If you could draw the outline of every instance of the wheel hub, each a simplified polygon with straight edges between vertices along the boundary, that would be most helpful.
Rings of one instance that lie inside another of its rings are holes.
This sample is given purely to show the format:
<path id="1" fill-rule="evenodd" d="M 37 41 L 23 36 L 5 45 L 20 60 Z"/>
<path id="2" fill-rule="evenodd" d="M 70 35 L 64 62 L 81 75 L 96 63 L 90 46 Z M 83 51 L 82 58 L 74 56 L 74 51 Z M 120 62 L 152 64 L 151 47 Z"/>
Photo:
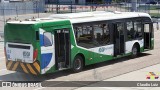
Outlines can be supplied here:
<path id="1" fill-rule="evenodd" d="M 76 59 L 75 63 L 75 67 L 78 71 L 81 67 L 81 60 L 80 59 Z"/>

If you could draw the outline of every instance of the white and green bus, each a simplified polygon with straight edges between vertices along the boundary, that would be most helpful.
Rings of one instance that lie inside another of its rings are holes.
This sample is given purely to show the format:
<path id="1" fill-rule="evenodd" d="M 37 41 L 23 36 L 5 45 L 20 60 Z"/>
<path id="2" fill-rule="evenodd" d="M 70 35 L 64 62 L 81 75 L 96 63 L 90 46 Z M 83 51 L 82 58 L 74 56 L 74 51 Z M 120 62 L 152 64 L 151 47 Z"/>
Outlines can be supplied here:
<path id="1" fill-rule="evenodd" d="M 84 66 L 115 59 L 126 56 L 130 55 L 135 58 L 139 53 L 146 51 L 151 50 L 155 47 L 154 46 L 153 25 L 152 20 L 149 14 L 136 12 L 114 12 L 97 11 L 93 12 L 72 13 L 68 14 L 56 14 L 52 15 L 47 18 L 43 18 L 33 19 L 22 21 L 11 21 L 6 24 L 4 32 L 5 43 L 4 47 L 6 59 L 6 66 L 8 70 L 19 71 L 25 72 L 25 73 L 37 75 L 56 72 L 60 70 L 71 69 L 75 72 L 78 72 L 82 70 Z"/>

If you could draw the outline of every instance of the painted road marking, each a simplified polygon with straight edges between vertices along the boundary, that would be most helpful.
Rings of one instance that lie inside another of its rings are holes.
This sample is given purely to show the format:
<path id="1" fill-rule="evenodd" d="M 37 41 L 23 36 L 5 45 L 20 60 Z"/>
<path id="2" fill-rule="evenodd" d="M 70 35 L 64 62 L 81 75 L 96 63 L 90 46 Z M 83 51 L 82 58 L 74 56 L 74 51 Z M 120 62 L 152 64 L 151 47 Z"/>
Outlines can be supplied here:
<path id="1" fill-rule="evenodd" d="M 45 88 L 46 87 L 42 87 L 34 89 L 35 90 L 40 90 Z"/>
<path id="2" fill-rule="evenodd" d="M 3 57 L 0 57 L 0 60 L 5 60 L 5 59 L 4 55 Z"/>
<path id="3" fill-rule="evenodd" d="M 2 71 L 6 71 L 8 69 L 1 69 L 0 72 Z"/>

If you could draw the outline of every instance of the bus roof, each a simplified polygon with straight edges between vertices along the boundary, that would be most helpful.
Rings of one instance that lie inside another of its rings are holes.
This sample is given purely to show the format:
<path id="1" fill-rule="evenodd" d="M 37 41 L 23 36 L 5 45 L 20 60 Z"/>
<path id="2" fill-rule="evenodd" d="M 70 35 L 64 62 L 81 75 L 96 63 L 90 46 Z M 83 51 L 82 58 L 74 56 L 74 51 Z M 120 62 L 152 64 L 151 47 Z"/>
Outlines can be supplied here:
<path id="1" fill-rule="evenodd" d="M 86 22 L 101 21 L 105 20 L 120 19 L 125 18 L 140 17 L 146 17 L 151 18 L 149 14 L 145 13 L 137 12 L 120 12 L 116 11 L 114 12 L 98 11 L 93 11 L 95 12 L 85 12 L 75 13 L 59 14 L 54 14 L 46 18 L 43 18 L 31 19 L 27 21 L 15 21 L 9 22 L 7 23 L 18 24 L 34 24 L 38 23 L 53 22 L 66 20 L 70 20 L 72 24 L 73 23 L 81 23 Z"/>

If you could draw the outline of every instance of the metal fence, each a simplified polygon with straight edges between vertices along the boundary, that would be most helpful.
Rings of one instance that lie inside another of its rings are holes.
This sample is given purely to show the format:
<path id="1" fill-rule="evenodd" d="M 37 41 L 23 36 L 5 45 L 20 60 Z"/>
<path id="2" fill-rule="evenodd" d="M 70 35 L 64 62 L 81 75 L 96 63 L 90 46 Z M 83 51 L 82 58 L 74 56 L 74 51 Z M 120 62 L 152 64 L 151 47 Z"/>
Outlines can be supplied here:
<path id="1" fill-rule="evenodd" d="M 0 15 L 13 15 L 28 14 L 35 13 L 44 12 L 45 10 L 45 5 L 44 0 L 38 0 L 40 1 L 35 1 L 21 2 L 7 3 L 0 3 Z"/>
<path id="2" fill-rule="evenodd" d="M 132 9 L 132 3 L 128 1 L 129 2 L 122 2 L 106 3 L 97 4 L 95 3 L 88 3 L 84 5 L 76 5 L 70 2 L 66 2 L 65 4 L 60 4 L 55 2 L 55 3 L 46 4 L 45 8 L 46 12 L 57 13 L 69 13 L 78 12 L 93 11 L 117 11 L 128 12 L 132 11 L 133 7 Z M 160 3 L 154 4 L 148 4 L 145 2 L 137 2 L 136 7 L 137 7 L 137 11 L 140 12 L 144 12 L 148 13 L 153 17 L 160 17 Z"/>
<path id="3" fill-rule="evenodd" d="M 58 0 L 49 0 L 53 2 L 48 3 L 50 2 L 45 3 L 46 0 L 34 0 L 32 1 L 24 2 L 6 3 L 0 3 L 0 22 L 3 21 L 4 21 L 4 24 L 8 18 L 7 16 L 13 15 L 17 17 L 20 15 L 30 14 L 34 14 L 32 13 L 39 15 L 39 13 L 44 13 L 42 12 L 51 13 L 69 13 L 78 12 L 95 11 L 117 11 L 128 12 L 132 11 L 132 4 L 130 1 L 132 0 L 125 0 L 125 2 L 104 2 L 98 3 L 100 2 L 95 2 L 85 3 L 85 5 L 78 4 L 74 4 L 76 3 L 71 1 L 73 0 L 64 0 L 66 1 L 60 0 L 64 2 L 63 3 Z M 160 2 L 157 4 L 148 4 L 145 2 L 139 2 L 145 0 L 138 0 L 137 5 L 137 11 L 140 12 L 144 12 L 148 13 L 153 17 L 159 18 L 160 16 Z M 1 28 L 1 24 L 0 26 Z"/>
<path id="4" fill-rule="evenodd" d="M 130 9 L 129 9 L 124 6 L 122 6 L 118 4 L 101 4 L 87 5 L 72 5 L 74 4 L 70 5 L 59 5 L 51 4 L 47 4 L 46 7 L 46 12 L 59 13 L 70 13 L 79 12 L 94 11 L 130 11 Z"/>
<path id="5" fill-rule="evenodd" d="M 132 4 L 130 1 L 132 0 L 125 0 L 125 2 L 110 2 L 108 3 L 104 2 L 98 3 L 94 2 L 86 3 L 85 5 L 79 4 L 74 4 L 74 2 L 69 2 L 73 0 L 66 0 L 66 1 L 62 3 L 56 1 L 60 1 L 58 0 L 49 0 L 55 2 L 45 3 L 45 0 L 32 0 L 34 1 L 24 2 L 6 3 L 0 3 L 0 33 L 2 32 L 3 34 L 4 26 L 7 20 L 13 19 L 16 20 L 17 18 L 22 19 L 24 19 L 34 17 L 39 17 L 39 12 L 40 14 L 41 12 L 40 17 L 48 16 L 53 13 L 69 13 L 78 12 L 95 11 L 117 11 L 128 12 L 132 11 Z M 138 13 L 139 12 L 144 12 L 149 13 L 152 17 L 157 18 L 159 19 L 160 15 L 160 2 L 156 4 L 148 4 L 145 2 L 140 2 L 141 0 L 139 0 L 138 1 L 136 5 Z M 26 14 L 31 14 L 29 15 L 24 15 Z M 142 0 L 143 1 L 145 1 L 146 0 Z M 42 13 L 45 12 L 47 13 Z M 0 36 L 2 36 L 1 34 Z"/>
<path id="6" fill-rule="evenodd" d="M 36 13 L 36 17 L 39 17 L 39 13 L 43 13 L 45 10 L 45 0 L 34 0 L 32 1 L 22 2 L 18 2 L 4 3 L 0 3 L 0 41 L 3 41 L 3 36 L 4 26 L 8 19 L 9 20 L 16 20 L 28 18 L 35 17 L 34 13 L 35 15 Z M 32 15 L 25 15 L 27 14 L 34 14 Z"/>

